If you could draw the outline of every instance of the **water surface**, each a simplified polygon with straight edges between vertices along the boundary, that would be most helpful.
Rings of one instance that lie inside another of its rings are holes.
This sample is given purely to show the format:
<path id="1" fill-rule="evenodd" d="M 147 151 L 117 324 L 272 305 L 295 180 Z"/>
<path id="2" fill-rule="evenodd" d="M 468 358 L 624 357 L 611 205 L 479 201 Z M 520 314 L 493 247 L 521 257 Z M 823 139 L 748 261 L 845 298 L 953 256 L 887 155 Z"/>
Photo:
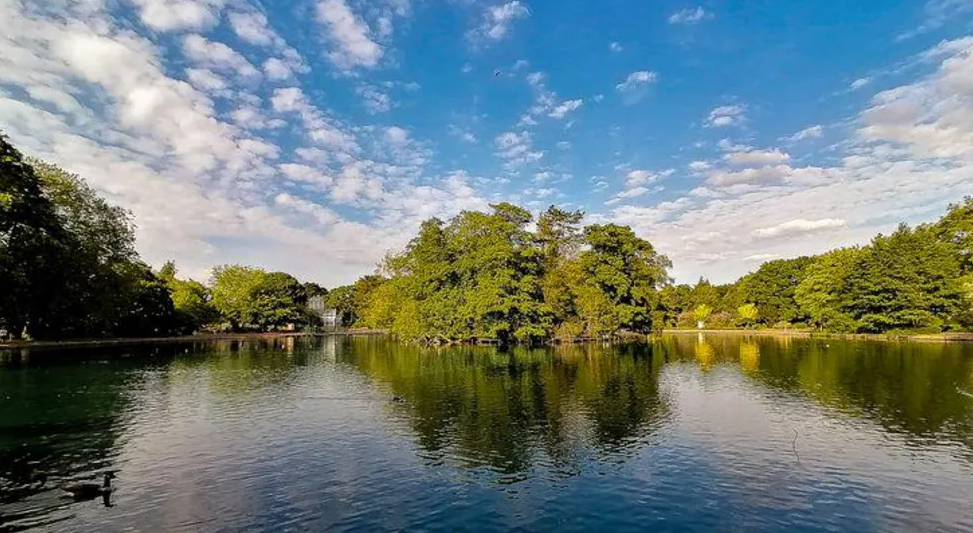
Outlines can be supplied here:
<path id="1" fill-rule="evenodd" d="M 494 348 L 419 349 L 380 338 L 330 337 L 11 353 L 0 357 L 0 531 L 112 532 L 117 531 L 630 531 L 973 531 L 973 345 L 829 341 L 764 337 L 679 335 L 647 345 L 591 345 L 505 351 Z M 107 470 L 118 473 L 111 502 L 61 500 L 57 486 L 70 481 L 97 479 Z"/>

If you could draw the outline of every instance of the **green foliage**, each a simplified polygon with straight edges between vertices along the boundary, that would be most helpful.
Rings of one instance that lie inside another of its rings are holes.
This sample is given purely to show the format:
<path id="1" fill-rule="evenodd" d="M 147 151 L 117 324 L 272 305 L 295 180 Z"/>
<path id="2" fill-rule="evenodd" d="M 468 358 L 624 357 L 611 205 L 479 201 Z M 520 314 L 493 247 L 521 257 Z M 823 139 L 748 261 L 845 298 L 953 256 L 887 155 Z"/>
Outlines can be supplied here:
<path id="1" fill-rule="evenodd" d="M 795 290 L 795 300 L 808 316 L 811 324 L 819 328 L 836 332 L 853 332 L 859 329 L 860 324 L 850 313 L 850 295 L 846 286 L 847 278 L 855 271 L 867 252 L 859 248 L 844 248 L 832 251 L 816 257 L 806 270 L 804 279 L 800 282 Z"/>
<path id="2" fill-rule="evenodd" d="M 943 321 L 960 304 L 962 291 L 959 281 L 960 265 L 954 248 L 948 243 L 937 240 L 928 228 L 911 229 L 903 224 L 891 236 L 879 236 L 874 239 L 862 258 L 845 280 L 846 303 L 843 308 L 861 324 L 861 331 L 880 332 L 896 329 L 935 327 L 942 325 Z"/>
<path id="3" fill-rule="evenodd" d="M 935 224 L 928 228 L 938 241 L 943 242 L 951 246 L 958 259 L 962 274 L 968 274 L 973 273 L 973 197 L 966 197 L 962 203 L 950 205 L 946 214 Z"/>
<path id="4" fill-rule="evenodd" d="M 666 257 L 657 253 L 649 242 L 636 236 L 630 228 L 613 224 L 588 226 L 584 231 L 585 239 L 588 249 L 582 252 L 579 258 L 589 299 L 598 313 L 590 318 L 600 321 L 602 332 L 606 329 L 613 333 L 622 329 L 640 333 L 651 332 L 651 311 L 658 304 L 658 289 L 669 282 L 668 273 L 671 264 Z M 582 310 L 581 319 L 587 321 L 590 317 Z M 606 317 L 612 318 L 605 324 Z"/>
<path id="5" fill-rule="evenodd" d="M 307 323 L 310 319 L 307 307 L 304 287 L 294 278 L 288 274 L 280 272 L 267 272 L 258 268 L 235 265 L 227 265 L 214 268 L 212 276 L 212 304 L 229 323 L 234 330 L 265 330 L 281 329 L 290 325 L 301 325 Z"/>
<path id="6" fill-rule="evenodd" d="M 402 253 L 389 257 L 383 266 L 390 278 L 375 291 L 362 312 L 362 324 L 386 328 L 403 337 L 428 341 L 449 340 L 496 339 L 502 342 L 531 342 L 548 338 L 607 337 L 624 330 L 643 333 L 650 331 L 659 288 L 667 282 L 668 261 L 628 228 L 614 225 L 590 226 L 580 231 L 581 212 L 567 212 L 552 206 L 539 219 L 536 234 L 525 229 L 532 219 L 528 211 L 510 204 L 496 204 L 491 213 L 464 212 L 447 223 L 437 219 L 428 220 Z"/>
<path id="7" fill-rule="evenodd" d="M 358 319 L 357 307 L 354 296 L 355 290 L 354 285 L 347 285 L 334 288 L 327 294 L 326 305 L 337 310 L 339 319 L 342 325 L 349 326 L 355 323 Z"/>
<path id="8" fill-rule="evenodd" d="M 181 280 L 176 278 L 177 270 L 174 262 L 169 261 L 159 270 L 158 277 L 165 282 L 171 294 L 171 298 L 179 321 L 179 330 L 183 333 L 191 333 L 203 327 L 219 321 L 220 315 L 211 302 L 211 296 L 208 289 L 202 284 L 193 280 Z"/>
<path id="9" fill-rule="evenodd" d="M 4 294 L 0 301 L 0 326 L 18 338 L 26 328 L 34 336 L 55 311 L 50 306 L 57 295 L 62 276 L 67 272 L 63 258 L 69 240 L 52 200 L 44 193 L 41 181 L 31 166 L 24 161 L 20 153 L 0 134 L 0 285 Z"/>
<path id="10" fill-rule="evenodd" d="M 0 193 L 4 194 L 0 218 L 0 282 L 8 292 L 0 306 L 0 323 L 15 336 L 25 331 L 33 338 L 50 339 L 77 337 L 166 335 L 174 330 L 177 320 L 167 288 L 138 257 L 134 247 L 134 227 L 128 212 L 105 201 L 79 177 L 50 164 L 34 160 L 26 161 L 4 140 L 0 149 Z"/>
<path id="11" fill-rule="evenodd" d="M 693 317 L 696 322 L 705 322 L 710 315 L 713 311 L 712 307 L 706 304 L 700 304 L 694 308 L 693 313 Z"/>
<path id="12" fill-rule="evenodd" d="M 754 303 L 761 311 L 760 322 L 771 325 L 783 321 L 792 323 L 805 322 L 807 317 L 795 300 L 795 290 L 804 277 L 806 268 L 814 261 L 809 257 L 801 257 L 794 259 L 769 261 L 761 265 L 757 271 L 742 278 L 738 283 L 745 296 L 745 303 Z"/>

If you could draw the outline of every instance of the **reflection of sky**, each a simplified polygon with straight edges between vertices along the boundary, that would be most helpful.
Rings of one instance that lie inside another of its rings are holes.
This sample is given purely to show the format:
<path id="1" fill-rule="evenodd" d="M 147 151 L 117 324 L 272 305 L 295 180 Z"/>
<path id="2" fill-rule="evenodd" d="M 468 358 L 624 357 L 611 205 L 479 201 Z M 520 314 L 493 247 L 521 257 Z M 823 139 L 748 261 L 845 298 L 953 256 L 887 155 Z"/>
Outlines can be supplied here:
<path id="1" fill-rule="evenodd" d="M 582 530 L 721 531 L 942 531 L 950 528 L 973 531 L 973 513 L 968 500 L 973 491 L 971 468 L 949 447 L 918 448 L 868 420 L 837 413 L 747 377 L 738 365 L 714 361 L 704 373 L 693 360 L 669 363 L 662 371 L 659 388 L 669 411 L 654 435 L 633 441 L 629 450 L 608 458 L 596 448 L 590 414 L 576 397 L 562 398 L 564 446 L 579 466 L 568 475 L 534 442 L 531 468 L 514 485 L 498 485 L 496 473 L 465 468 L 455 449 L 445 448 L 441 460 L 431 461 L 417 447 L 410 423 L 410 405 L 387 402 L 389 391 L 335 357 L 343 346 L 328 342 L 314 352 L 294 351 L 286 356 L 292 364 L 255 370 L 224 355 L 192 359 L 147 373 L 134 397 L 138 404 L 125 429 L 119 465 L 121 472 L 114 508 L 80 507 L 78 516 L 59 531 L 388 531 Z M 798 430 L 797 458 L 793 451 L 794 428 Z"/>
<path id="2" fill-rule="evenodd" d="M 794 520 L 832 521 L 843 530 L 863 531 L 861 518 L 875 519 L 881 530 L 922 531 L 942 530 L 962 522 L 973 528 L 973 509 L 968 498 L 973 492 L 973 469 L 961 460 L 962 449 L 947 447 L 918 448 L 906 442 L 906 436 L 888 432 L 869 419 L 849 417 L 828 410 L 810 401 L 767 388 L 744 376 L 739 365 L 719 365 L 704 374 L 691 362 L 668 365 L 661 380 L 672 407 L 671 425 L 665 429 L 669 443 L 691 449 L 718 473 L 712 483 L 712 492 L 737 495 L 763 514 L 773 507 Z"/>

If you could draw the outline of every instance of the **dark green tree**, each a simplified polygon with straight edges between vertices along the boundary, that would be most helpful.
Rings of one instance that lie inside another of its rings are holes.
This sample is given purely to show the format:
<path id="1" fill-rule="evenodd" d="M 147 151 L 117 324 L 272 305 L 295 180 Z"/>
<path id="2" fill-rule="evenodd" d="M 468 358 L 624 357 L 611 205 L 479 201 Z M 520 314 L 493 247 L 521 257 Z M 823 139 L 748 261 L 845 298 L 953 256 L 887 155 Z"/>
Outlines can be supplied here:
<path id="1" fill-rule="evenodd" d="M 959 282 L 960 266 L 958 258 L 950 244 L 938 240 L 928 228 L 911 229 L 902 224 L 892 235 L 875 237 L 860 261 L 846 279 L 847 311 L 861 323 L 861 329 L 868 332 L 882 332 L 895 329 L 938 328 L 960 303 L 963 290 Z"/>
<path id="2" fill-rule="evenodd" d="M 159 278 L 165 282 L 171 294 L 172 303 L 178 316 L 179 330 L 183 333 L 191 333 L 205 326 L 216 323 L 220 318 L 219 313 L 212 304 L 210 292 L 203 284 L 193 280 L 182 280 L 177 278 L 177 268 L 172 260 L 163 265 L 158 274 Z"/>
<path id="3" fill-rule="evenodd" d="M 25 330 L 34 337 L 45 330 L 48 322 L 55 312 L 51 305 L 66 272 L 64 258 L 68 237 L 53 202 L 44 192 L 41 181 L 32 167 L 24 161 L 22 155 L 0 134 L 0 288 L 0 328 L 6 329 L 11 336 L 19 338 Z"/>
<path id="4" fill-rule="evenodd" d="M 581 300 L 582 318 L 592 324 L 599 335 L 612 334 L 622 329 L 643 333 L 650 331 L 652 327 L 652 311 L 658 303 L 658 290 L 669 282 L 668 273 L 671 263 L 665 256 L 658 254 L 649 242 L 638 237 L 630 228 L 613 224 L 587 226 L 584 239 L 589 248 L 581 253 L 580 262 L 585 279 Z"/>

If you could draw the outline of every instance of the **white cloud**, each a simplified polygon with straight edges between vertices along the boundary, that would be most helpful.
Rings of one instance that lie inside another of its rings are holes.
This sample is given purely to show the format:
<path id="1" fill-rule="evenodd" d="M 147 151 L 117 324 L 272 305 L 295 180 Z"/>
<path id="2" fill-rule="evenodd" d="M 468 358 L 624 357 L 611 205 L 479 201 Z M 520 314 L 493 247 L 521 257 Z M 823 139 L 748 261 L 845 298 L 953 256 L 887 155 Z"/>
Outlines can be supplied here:
<path id="1" fill-rule="evenodd" d="M 784 138 L 782 140 L 792 143 L 810 139 L 814 139 L 822 137 L 823 133 L 823 127 L 820 125 L 814 125 L 799 131 L 792 135 Z"/>
<path id="2" fill-rule="evenodd" d="M 687 166 L 691 171 L 696 172 L 701 172 L 710 169 L 711 167 L 710 163 L 706 161 L 691 161 Z"/>
<path id="3" fill-rule="evenodd" d="M 308 183 L 320 188 L 328 188 L 334 181 L 334 179 L 315 168 L 302 164 L 286 163 L 278 166 L 282 173 L 292 180 L 300 182 Z"/>
<path id="4" fill-rule="evenodd" d="M 868 77 L 864 78 L 860 78 L 853 81 L 850 85 L 850 89 L 853 91 L 860 89 L 871 83 L 872 79 L 873 78 Z"/>
<path id="5" fill-rule="evenodd" d="M 609 45 L 609 50 L 613 52 L 620 52 L 624 49 L 622 45 L 618 42 L 611 42 Z"/>
<path id="6" fill-rule="evenodd" d="M 660 186 L 653 188 L 642 187 L 637 187 L 626 189 L 616 194 L 612 198 L 605 202 L 606 206 L 616 205 L 624 201 L 644 196 L 650 193 L 658 192 L 664 189 Z"/>
<path id="7" fill-rule="evenodd" d="M 459 174 L 440 177 L 421 171 L 428 152 L 410 133 L 402 143 L 399 134 L 370 126 L 347 126 L 317 108 L 298 86 L 274 89 L 265 104 L 252 79 L 238 75 L 241 63 L 207 40 L 192 52 L 217 50 L 216 58 L 197 56 L 200 65 L 187 69 L 182 58 L 172 56 L 154 42 L 156 35 L 139 36 L 128 21 L 116 21 L 110 11 L 116 3 L 72 3 L 49 10 L 24 3 L 0 2 L 0 121 L 13 142 L 25 151 L 78 173 L 111 202 L 131 210 L 135 215 L 139 253 L 152 265 L 173 257 L 186 274 L 205 279 L 211 265 L 226 262 L 249 263 L 329 284 L 347 283 L 372 268 L 387 250 L 404 246 L 422 219 L 433 215 L 447 218 L 462 209 L 486 208 L 486 204 Z M 309 144 L 283 150 L 275 141 L 276 135 L 257 136 L 261 128 L 279 126 L 283 117 L 301 128 Z M 341 200 L 369 210 L 365 222 L 344 221 L 326 205 Z M 279 58 L 290 63 L 293 56 L 274 47 Z M 305 198 L 306 190 L 325 189 L 327 200 L 317 193 Z M 169 72 L 184 72 L 188 82 L 169 77 Z M 234 98 L 216 106 L 213 96 Z M 327 257 L 325 265 L 308 257 Z M 365 147 L 359 146 L 357 135 L 364 137 Z"/>
<path id="8" fill-rule="evenodd" d="M 330 147 L 347 152 L 354 152 L 358 150 L 358 146 L 354 137 L 351 133 L 344 131 L 330 120 L 319 110 L 309 102 L 301 89 L 297 87 L 277 88 L 271 98 L 271 103 L 274 110 L 283 113 L 296 113 L 301 117 L 306 135 L 313 143 Z"/>
<path id="9" fill-rule="evenodd" d="M 316 13 L 317 19 L 326 29 L 332 50 L 328 54 L 329 59 L 340 69 L 348 71 L 358 67 L 375 67 L 383 56 L 384 52 L 383 48 L 370 37 L 370 30 L 367 24 L 351 10 L 344 0 L 322 0 L 317 4 Z"/>
<path id="10" fill-rule="evenodd" d="M 474 41 L 485 39 L 496 41 L 503 39 L 507 34 L 511 25 L 514 21 L 530 17 L 530 12 L 524 4 L 517 0 L 512 1 L 495 5 L 490 7 L 485 11 L 481 25 L 474 31 L 470 35 Z"/>
<path id="11" fill-rule="evenodd" d="M 940 44 L 926 56 L 932 60 L 942 59 L 938 71 L 924 80 L 878 93 L 872 100 L 871 106 L 861 116 L 862 127 L 859 132 L 863 139 L 873 142 L 889 142 L 906 148 L 913 154 L 920 157 L 959 158 L 968 161 L 973 160 L 973 78 L 973 36 Z"/>
<path id="12" fill-rule="evenodd" d="M 395 104 L 387 93 L 383 92 L 373 85 L 363 84 L 356 87 L 356 92 L 362 99 L 363 105 L 370 114 L 377 114 L 387 112 L 393 108 Z"/>
<path id="13" fill-rule="evenodd" d="M 769 227 L 754 229 L 753 234 L 758 237 L 767 238 L 798 235 L 827 230 L 831 230 L 845 227 L 846 223 L 844 219 L 830 218 L 816 220 L 798 219 L 791 220 Z"/>
<path id="14" fill-rule="evenodd" d="M 228 16 L 229 23 L 234 32 L 242 39 L 252 44 L 261 45 L 270 45 L 276 42 L 278 38 L 277 34 L 270 28 L 266 16 L 261 13 L 253 12 L 249 13 L 231 12 Z"/>
<path id="15" fill-rule="evenodd" d="M 671 169 L 661 172 L 656 172 L 638 169 L 640 170 L 631 170 L 627 175 L 625 184 L 626 188 L 632 188 L 656 182 L 661 178 L 672 174 L 675 170 Z"/>
<path id="16" fill-rule="evenodd" d="M 224 80 L 216 74 L 207 69 L 202 69 L 190 68 L 186 70 L 187 78 L 192 85 L 198 89 L 207 92 L 216 92 L 225 91 L 228 86 Z"/>
<path id="17" fill-rule="evenodd" d="M 816 167 L 793 168 L 787 164 L 776 165 L 730 171 L 724 170 L 715 170 L 710 173 L 706 183 L 715 187 L 727 187 L 737 185 L 758 185 L 783 181 L 813 181 L 825 178 L 827 174 L 824 170 Z"/>
<path id="18" fill-rule="evenodd" d="M 676 280 L 691 280 L 703 275 L 717 281 L 730 281 L 752 269 L 752 261 L 766 257 L 789 257 L 818 253 L 835 247 L 864 243 L 877 233 L 893 230 L 899 221 L 914 223 L 936 219 L 948 203 L 973 192 L 973 101 L 969 94 L 973 39 L 944 42 L 926 57 L 939 65 L 931 75 L 875 95 L 870 106 L 856 116 L 854 136 L 838 147 L 846 152 L 840 163 L 829 167 L 794 168 L 786 164 L 738 170 L 706 169 L 708 186 L 694 188 L 689 194 L 650 206 L 619 206 L 609 213 L 605 219 L 630 225 L 673 259 Z M 727 141 L 725 151 L 743 151 Z M 725 256 L 718 264 L 710 262 L 713 254 Z"/>
<path id="19" fill-rule="evenodd" d="M 741 166 L 748 165 L 769 165 L 785 163 L 790 160 L 790 155 L 777 149 L 771 150 L 754 150 L 734 152 L 729 153 L 724 156 L 724 160 L 733 165 Z"/>
<path id="20" fill-rule="evenodd" d="M 574 99 L 572 100 L 568 100 L 563 102 L 552 109 L 549 115 L 551 118 L 562 119 L 568 114 L 578 109 L 583 106 L 583 99 Z"/>
<path id="21" fill-rule="evenodd" d="M 270 58 L 262 64 L 264 72 L 270 80 L 274 80 L 281 81 L 289 79 L 294 75 L 289 65 L 284 61 L 277 58 Z"/>
<path id="22" fill-rule="evenodd" d="M 629 74 L 625 81 L 616 85 L 616 90 L 623 92 L 630 92 L 635 91 L 655 81 L 657 77 L 656 73 L 651 71 L 637 71 Z"/>
<path id="23" fill-rule="evenodd" d="M 515 132 L 506 132 L 499 135 L 495 138 L 495 145 L 497 149 L 496 155 L 506 161 L 505 166 L 508 170 L 516 170 L 525 164 L 538 161 L 544 157 L 545 151 L 534 150 L 532 146 L 532 138 L 530 132 L 523 131 L 519 133 Z"/>
<path id="24" fill-rule="evenodd" d="M 256 130 L 280 127 L 285 124 L 278 119 L 268 119 L 259 108 L 253 105 L 244 104 L 228 114 L 230 119 L 234 123 L 245 129 Z"/>
<path id="25" fill-rule="evenodd" d="M 140 20 L 147 26 L 159 31 L 198 30 L 209 28 L 217 22 L 224 0 L 128 0 L 138 8 Z"/>
<path id="26" fill-rule="evenodd" d="M 743 123 L 746 119 L 745 114 L 746 106 L 742 105 L 725 105 L 713 109 L 707 117 L 706 124 L 711 127 L 720 127 L 737 126 Z"/>
<path id="27" fill-rule="evenodd" d="M 409 140 L 409 132 L 401 127 L 396 126 L 393 126 L 386 128 L 385 133 L 386 139 L 393 144 L 403 144 Z"/>
<path id="28" fill-rule="evenodd" d="M 198 64 L 220 71 L 233 71 L 243 77 L 259 77 L 260 73 L 243 55 L 222 43 L 208 40 L 199 34 L 192 34 L 185 37 L 183 41 L 183 50 L 186 55 Z"/>
<path id="29" fill-rule="evenodd" d="M 752 262 L 757 262 L 759 263 L 772 260 L 777 259 L 781 257 L 779 254 L 769 253 L 767 254 L 753 254 L 742 258 L 743 261 Z"/>
<path id="30" fill-rule="evenodd" d="M 697 7 L 694 9 L 688 8 L 672 14 L 668 19 L 668 24 L 676 24 L 693 25 L 712 17 L 712 14 L 708 12 L 701 7 Z"/>

